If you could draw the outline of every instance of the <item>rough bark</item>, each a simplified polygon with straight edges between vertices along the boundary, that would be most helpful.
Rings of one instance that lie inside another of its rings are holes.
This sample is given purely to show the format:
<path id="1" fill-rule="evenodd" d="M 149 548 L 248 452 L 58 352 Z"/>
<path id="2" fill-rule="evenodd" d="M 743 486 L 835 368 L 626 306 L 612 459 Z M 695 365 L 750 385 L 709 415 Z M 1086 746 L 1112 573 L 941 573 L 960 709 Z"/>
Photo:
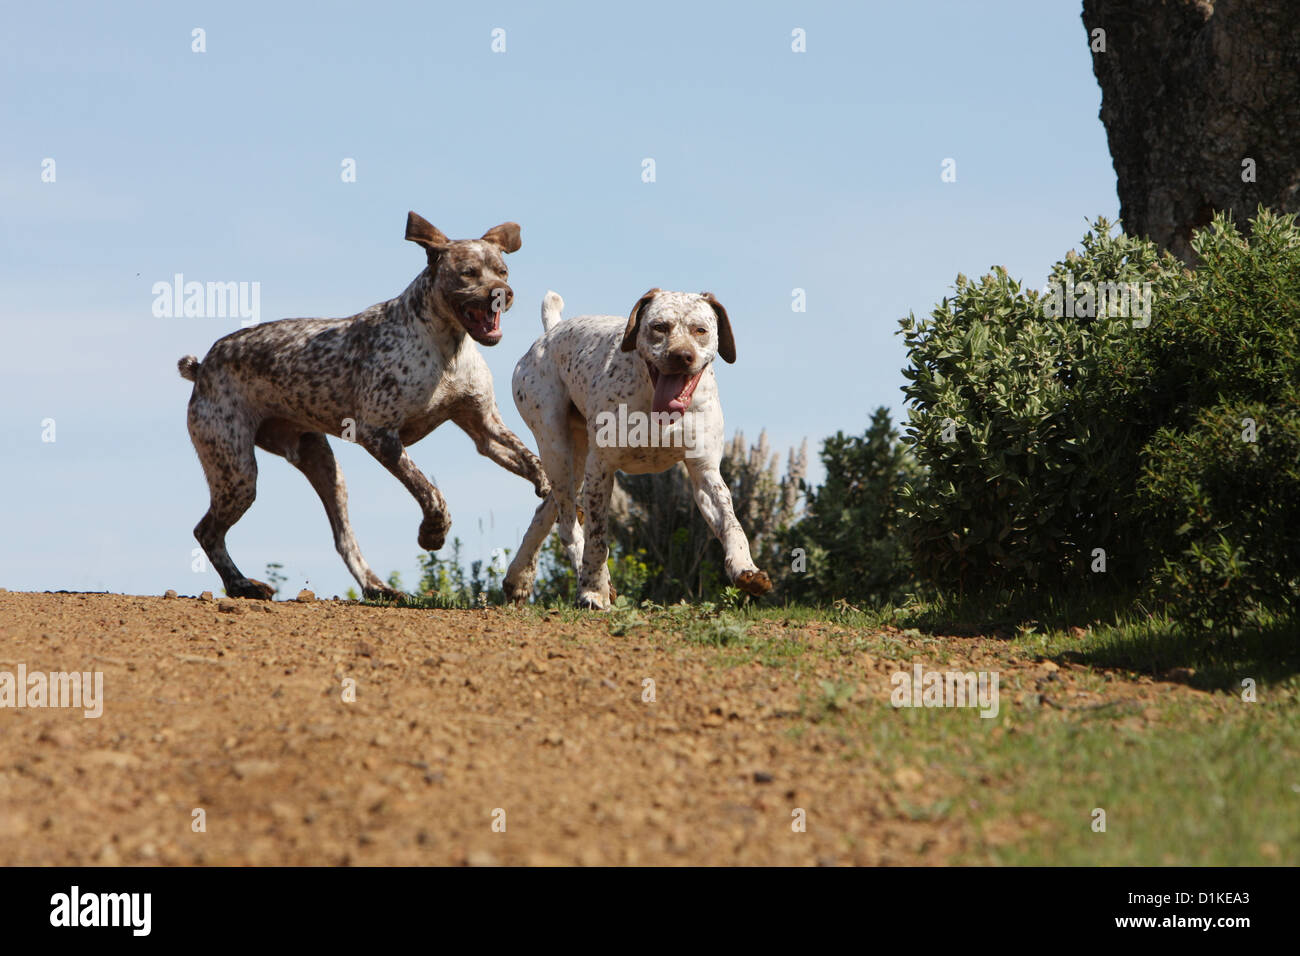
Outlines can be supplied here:
<path id="1" fill-rule="evenodd" d="M 1260 203 L 1279 211 L 1300 212 L 1300 0 L 1083 0 L 1082 18 L 1091 38 L 1098 27 L 1105 31 L 1105 50 L 1092 49 L 1094 71 L 1103 93 L 1100 117 L 1106 129 L 1116 175 L 1124 228 L 1129 234 L 1146 236 L 1189 263 L 1194 258 L 1189 245 L 1192 230 L 1208 223 L 1215 211 L 1228 210 L 1243 229 Z M 1243 161 L 1254 159 L 1256 182 L 1243 181 Z"/>

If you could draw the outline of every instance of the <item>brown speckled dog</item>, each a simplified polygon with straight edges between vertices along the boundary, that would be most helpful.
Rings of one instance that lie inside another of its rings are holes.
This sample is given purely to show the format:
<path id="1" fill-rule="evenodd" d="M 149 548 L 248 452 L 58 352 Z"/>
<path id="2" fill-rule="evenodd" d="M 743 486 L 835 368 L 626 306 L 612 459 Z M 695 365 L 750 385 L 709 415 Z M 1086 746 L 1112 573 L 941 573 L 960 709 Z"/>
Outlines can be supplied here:
<path id="1" fill-rule="evenodd" d="M 181 376 L 195 383 L 188 410 L 188 429 L 210 486 L 211 507 L 193 531 L 232 597 L 270 598 L 273 588 L 242 575 L 226 551 L 225 535 L 254 502 L 257 473 L 254 445 L 282 456 L 305 474 L 324 503 L 338 551 L 367 596 L 395 595 L 365 563 L 349 525 L 345 482 L 325 436 L 329 434 L 356 441 L 400 480 L 424 512 L 417 539 L 422 549 L 440 549 L 451 523 L 444 498 L 404 451 L 446 420 L 453 421 L 472 437 L 480 453 L 533 483 L 540 498 L 549 495 L 549 483 L 537 457 L 505 426 L 496 406 L 490 372 L 474 342 L 492 346 L 501 339 L 500 316 L 513 302 L 503 255 L 521 248 L 519 225 L 507 222 L 488 231 L 480 240 L 452 240 L 412 211 L 408 216 L 405 238 L 425 247 L 428 265 L 400 296 L 344 319 L 289 319 L 257 325 L 218 339 L 201 363 L 192 355 L 178 361 Z"/>

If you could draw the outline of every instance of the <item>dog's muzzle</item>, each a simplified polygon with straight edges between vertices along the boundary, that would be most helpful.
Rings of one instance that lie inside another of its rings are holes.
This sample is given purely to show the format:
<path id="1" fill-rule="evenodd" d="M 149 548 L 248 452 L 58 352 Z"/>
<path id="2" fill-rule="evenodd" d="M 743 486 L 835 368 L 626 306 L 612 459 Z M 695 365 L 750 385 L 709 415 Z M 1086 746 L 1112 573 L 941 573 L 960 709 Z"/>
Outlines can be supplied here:
<path id="1" fill-rule="evenodd" d="M 487 346 L 493 346 L 502 339 L 501 315 L 513 305 L 513 292 L 509 286 L 501 285 L 489 289 L 486 294 L 482 293 L 459 300 L 456 306 L 457 318 L 470 336 L 476 341 Z"/>

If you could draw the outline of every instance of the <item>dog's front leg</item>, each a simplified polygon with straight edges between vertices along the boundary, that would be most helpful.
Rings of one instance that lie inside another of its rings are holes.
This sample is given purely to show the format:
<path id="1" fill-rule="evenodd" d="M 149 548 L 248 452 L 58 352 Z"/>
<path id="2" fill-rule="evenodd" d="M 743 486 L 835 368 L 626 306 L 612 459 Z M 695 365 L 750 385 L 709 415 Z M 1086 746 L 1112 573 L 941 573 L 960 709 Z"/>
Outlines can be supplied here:
<path id="1" fill-rule="evenodd" d="M 693 486 L 696 504 L 705 520 L 723 546 L 727 577 L 740 589 L 752 595 L 759 596 L 771 591 L 772 585 L 767 574 L 757 568 L 752 558 L 747 538 L 735 514 L 730 490 L 721 475 L 717 462 L 688 457 L 685 462 Z"/>
<path id="2" fill-rule="evenodd" d="M 552 488 L 538 457 L 507 427 L 494 404 L 482 410 L 478 408 L 453 414 L 452 420 L 472 438 L 479 453 L 512 472 L 532 482 L 539 498 L 546 498 Z"/>
<path id="3" fill-rule="evenodd" d="M 451 521 L 445 500 L 441 493 L 418 468 L 410 458 L 395 430 L 362 425 L 357 428 L 357 442 L 399 479 L 420 505 L 423 515 L 418 536 L 419 547 L 434 552 L 443 546 Z"/>
<path id="4" fill-rule="evenodd" d="M 607 562 L 608 556 L 608 509 L 615 472 L 599 457 L 597 449 L 593 448 L 588 454 L 582 496 L 585 539 L 581 567 L 578 571 L 578 591 L 576 605 L 583 608 L 604 609 L 609 606 L 610 584 Z"/>

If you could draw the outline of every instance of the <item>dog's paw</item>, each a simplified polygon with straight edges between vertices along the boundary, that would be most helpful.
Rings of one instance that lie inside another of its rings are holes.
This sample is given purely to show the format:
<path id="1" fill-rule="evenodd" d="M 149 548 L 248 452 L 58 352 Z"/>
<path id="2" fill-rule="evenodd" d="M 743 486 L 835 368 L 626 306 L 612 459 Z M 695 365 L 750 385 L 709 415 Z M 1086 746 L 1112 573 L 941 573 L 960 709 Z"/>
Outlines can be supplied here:
<path id="1" fill-rule="evenodd" d="M 580 609 L 600 611 L 607 610 L 598 597 L 594 592 L 588 592 L 580 595 L 575 602 L 575 607 Z"/>
<path id="2" fill-rule="evenodd" d="M 429 518 L 425 518 L 420 524 L 418 539 L 419 546 L 426 551 L 438 551 L 444 544 L 452 521 L 445 515 L 439 515 Z"/>
<path id="3" fill-rule="evenodd" d="M 228 596 L 234 598 L 247 598 L 263 600 L 272 600 L 276 590 L 270 585 L 263 582 L 251 579 L 244 579 L 243 581 L 232 586 L 227 589 Z"/>
<path id="4" fill-rule="evenodd" d="M 769 576 L 761 570 L 752 569 L 741 572 L 734 581 L 736 587 L 753 596 L 762 596 L 771 591 L 773 586 Z"/>
<path id="5" fill-rule="evenodd" d="M 526 604 L 532 592 L 532 583 L 514 582 L 507 580 L 502 585 L 504 595 L 507 602 L 522 606 Z"/>
<path id="6" fill-rule="evenodd" d="M 380 585 L 363 588 L 363 594 L 366 600 L 376 601 L 377 600 L 386 600 L 401 604 L 405 602 L 407 596 L 405 593 L 392 588 L 386 585 Z"/>

